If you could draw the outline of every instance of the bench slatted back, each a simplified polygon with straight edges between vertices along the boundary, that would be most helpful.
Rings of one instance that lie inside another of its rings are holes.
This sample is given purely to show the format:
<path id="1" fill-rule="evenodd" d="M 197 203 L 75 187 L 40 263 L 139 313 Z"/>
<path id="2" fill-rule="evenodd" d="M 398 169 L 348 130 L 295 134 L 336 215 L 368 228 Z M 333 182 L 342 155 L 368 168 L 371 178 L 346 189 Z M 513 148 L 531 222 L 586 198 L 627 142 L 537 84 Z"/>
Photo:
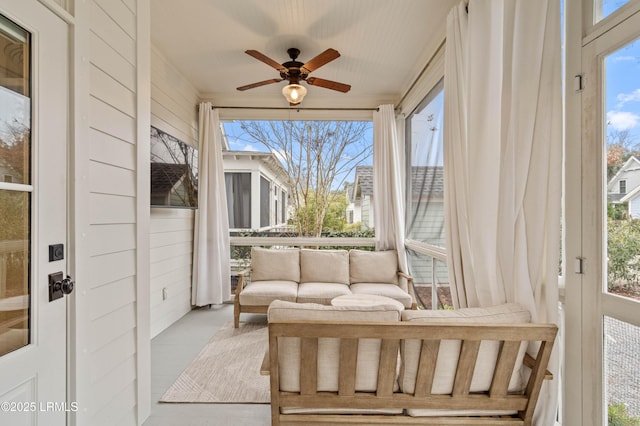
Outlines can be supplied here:
<path id="1" fill-rule="evenodd" d="M 471 410 L 508 410 L 517 411 L 518 424 L 530 424 L 558 328 L 552 324 L 459 324 L 323 322 L 309 321 L 274 321 L 269 324 L 269 342 L 272 414 L 272 424 L 277 425 L 281 419 L 305 419 L 305 415 L 281 415 L 281 407 L 314 408 L 374 409 L 379 408 Z M 356 391 L 356 372 L 359 339 L 381 339 L 377 387 L 376 393 Z M 321 337 L 340 339 L 338 392 L 321 392 L 317 391 L 318 377 L 318 341 Z M 431 390 L 435 375 L 439 348 L 441 340 L 458 340 L 462 341 L 452 393 L 433 395 Z M 278 338 L 300 338 L 300 392 L 282 392 L 279 386 L 280 368 L 287 368 L 278 364 Z M 408 394 L 395 391 L 400 342 L 405 339 L 419 340 L 421 349 L 414 394 Z M 487 392 L 469 392 L 482 340 L 499 341 L 500 347 L 491 384 Z M 530 376 L 522 394 L 509 394 L 508 388 L 521 342 L 536 342 L 540 348 L 534 358 Z"/>

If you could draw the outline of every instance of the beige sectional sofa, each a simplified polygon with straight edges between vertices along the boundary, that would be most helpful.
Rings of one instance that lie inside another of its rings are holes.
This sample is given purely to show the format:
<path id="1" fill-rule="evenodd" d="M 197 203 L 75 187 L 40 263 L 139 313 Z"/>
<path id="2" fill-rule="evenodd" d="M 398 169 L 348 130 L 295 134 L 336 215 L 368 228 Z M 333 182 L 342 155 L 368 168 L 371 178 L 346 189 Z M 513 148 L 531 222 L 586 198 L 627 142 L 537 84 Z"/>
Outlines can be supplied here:
<path id="1" fill-rule="evenodd" d="M 270 303 L 276 300 L 304 303 L 314 303 L 329 305 L 332 299 L 339 296 L 351 294 L 365 294 L 389 297 L 401 303 L 407 309 L 417 308 L 413 292 L 412 277 L 399 271 L 396 251 L 328 250 L 296 249 L 268 249 L 253 247 L 251 253 L 251 267 L 240 273 L 234 301 L 234 326 L 238 327 L 241 313 L 266 313 Z"/>
<path id="2" fill-rule="evenodd" d="M 530 425 L 543 380 L 552 378 L 546 369 L 557 331 L 555 324 L 530 324 L 530 312 L 518 304 L 506 304 L 488 308 L 473 308 L 445 311 L 401 310 L 392 305 L 349 307 L 274 301 L 268 310 L 269 338 L 268 364 L 271 383 L 272 424 L 337 424 Z M 534 348 L 531 356 L 525 352 Z"/>

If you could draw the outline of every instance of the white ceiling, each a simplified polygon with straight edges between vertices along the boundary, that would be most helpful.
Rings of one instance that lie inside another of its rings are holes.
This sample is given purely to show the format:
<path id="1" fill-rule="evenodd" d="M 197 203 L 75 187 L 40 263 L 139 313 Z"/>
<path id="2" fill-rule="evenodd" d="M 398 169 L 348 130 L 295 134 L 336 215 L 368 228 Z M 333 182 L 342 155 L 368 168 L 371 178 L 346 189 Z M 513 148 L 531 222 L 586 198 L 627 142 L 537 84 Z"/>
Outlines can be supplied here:
<path id="1" fill-rule="evenodd" d="M 288 106 L 281 93 L 285 81 L 241 92 L 235 87 L 279 77 L 276 70 L 244 53 L 248 49 L 256 50 L 281 63 L 289 60 L 286 50 L 293 46 L 301 50 L 298 60 L 304 63 L 328 48 L 335 48 L 342 56 L 315 71 L 310 76 L 351 84 L 351 91 L 346 94 L 308 85 L 309 92 L 300 106 L 309 108 L 324 107 L 371 108 L 387 102 L 398 103 L 443 40 L 447 11 L 460 0 L 162 0 L 152 0 L 151 5 L 151 43 L 185 75 L 202 96 L 221 106 L 243 106 L 284 107 Z"/>

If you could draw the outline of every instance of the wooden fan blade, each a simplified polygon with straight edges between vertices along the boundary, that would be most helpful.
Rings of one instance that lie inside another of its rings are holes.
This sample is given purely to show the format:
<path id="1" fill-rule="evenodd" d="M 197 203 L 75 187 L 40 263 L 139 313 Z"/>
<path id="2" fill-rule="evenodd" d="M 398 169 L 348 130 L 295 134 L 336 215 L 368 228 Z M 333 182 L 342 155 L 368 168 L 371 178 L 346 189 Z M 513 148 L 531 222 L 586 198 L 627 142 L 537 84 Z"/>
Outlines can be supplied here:
<path id="1" fill-rule="evenodd" d="M 330 48 L 321 53 L 303 65 L 301 69 L 302 72 L 307 74 L 332 61 L 340 57 L 340 53 L 336 50 Z"/>
<path id="2" fill-rule="evenodd" d="M 306 78 L 306 82 L 311 85 L 325 88 L 338 91 L 345 93 L 349 91 L 351 87 L 350 85 L 342 83 L 314 77 Z"/>
<path id="3" fill-rule="evenodd" d="M 237 88 L 238 91 L 242 91 L 274 83 L 277 83 L 283 81 L 283 79 L 269 79 L 271 80 L 266 80 L 264 81 L 258 82 L 243 86 Z"/>
<path id="4" fill-rule="evenodd" d="M 246 50 L 245 53 L 272 67 L 280 72 L 287 73 L 288 71 L 286 67 L 272 59 L 261 53 L 255 50 Z"/>

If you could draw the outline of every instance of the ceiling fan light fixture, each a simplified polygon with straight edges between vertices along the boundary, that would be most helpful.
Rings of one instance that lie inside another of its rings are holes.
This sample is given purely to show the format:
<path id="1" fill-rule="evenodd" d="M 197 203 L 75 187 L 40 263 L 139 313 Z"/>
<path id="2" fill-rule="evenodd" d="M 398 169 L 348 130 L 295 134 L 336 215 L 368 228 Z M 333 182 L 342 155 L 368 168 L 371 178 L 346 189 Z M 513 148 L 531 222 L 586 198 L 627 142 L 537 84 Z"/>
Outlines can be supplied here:
<path id="1" fill-rule="evenodd" d="M 307 93 L 307 89 L 303 86 L 298 84 L 290 84 L 282 88 L 282 93 L 289 103 L 293 104 L 297 104 L 301 102 Z"/>

